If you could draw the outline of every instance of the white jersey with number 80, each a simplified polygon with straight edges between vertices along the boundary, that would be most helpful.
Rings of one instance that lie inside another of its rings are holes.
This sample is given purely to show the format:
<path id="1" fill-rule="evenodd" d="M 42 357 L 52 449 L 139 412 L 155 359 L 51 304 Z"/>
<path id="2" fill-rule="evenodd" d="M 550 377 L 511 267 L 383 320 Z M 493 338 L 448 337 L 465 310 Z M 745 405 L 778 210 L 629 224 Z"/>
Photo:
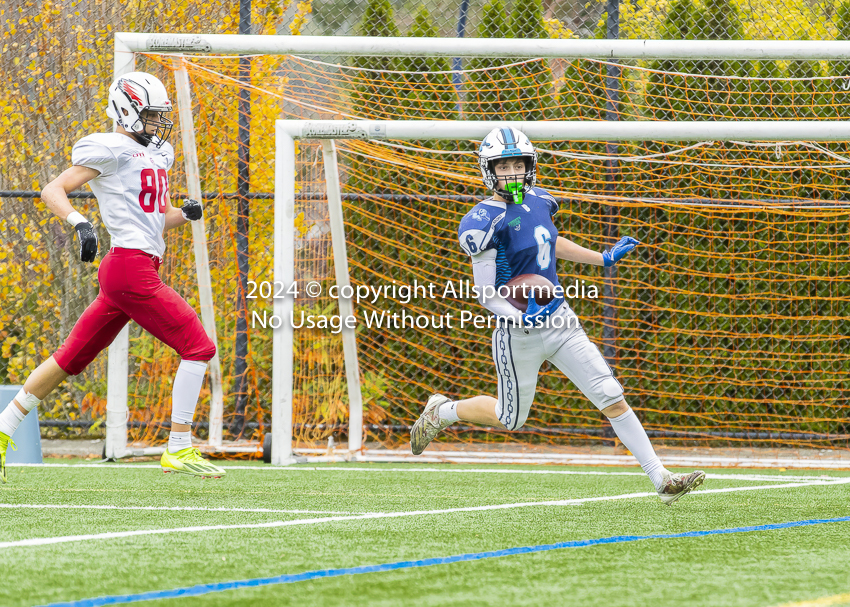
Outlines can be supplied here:
<path id="1" fill-rule="evenodd" d="M 99 176 L 88 182 L 97 199 L 102 219 L 111 237 L 111 246 L 139 250 L 161 257 L 166 249 L 163 237 L 166 206 L 170 197 L 167 173 L 174 161 L 173 147 L 166 141 L 159 150 L 154 146 L 145 147 L 126 135 L 117 133 L 92 134 L 78 141 L 72 150 L 72 164 L 86 167 L 99 171 Z"/>

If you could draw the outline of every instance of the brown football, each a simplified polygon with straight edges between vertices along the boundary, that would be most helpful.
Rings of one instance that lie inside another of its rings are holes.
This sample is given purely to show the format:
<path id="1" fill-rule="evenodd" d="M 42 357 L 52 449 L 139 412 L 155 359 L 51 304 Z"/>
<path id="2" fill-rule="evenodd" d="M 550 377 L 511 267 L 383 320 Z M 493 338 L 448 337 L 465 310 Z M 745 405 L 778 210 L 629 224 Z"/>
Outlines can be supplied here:
<path id="1" fill-rule="evenodd" d="M 535 301 L 540 305 L 545 305 L 552 301 L 555 295 L 553 283 L 546 278 L 542 276 L 534 274 L 523 274 L 512 279 L 499 291 L 503 294 L 507 288 L 508 292 L 506 299 L 509 303 L 519 310 L 525 312 L 527 308 L 528 300 L 528 296 L 533 292 Z"/>

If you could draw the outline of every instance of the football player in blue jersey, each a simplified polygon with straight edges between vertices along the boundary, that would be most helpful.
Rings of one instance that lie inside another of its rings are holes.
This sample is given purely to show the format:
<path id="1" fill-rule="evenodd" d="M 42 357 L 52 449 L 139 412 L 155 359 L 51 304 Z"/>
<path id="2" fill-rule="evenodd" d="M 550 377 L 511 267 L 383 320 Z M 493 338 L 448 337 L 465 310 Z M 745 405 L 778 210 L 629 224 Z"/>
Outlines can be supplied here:
<path id="1" fill-rule="evenodd" d="M 609 251 L 594 252 L 558 235 L 553 219 L 559 204 L 548 192 L 536 186 L 537 152 L 526 136 L 514 128 L 496 128 L 484 138 L 478 151 L 479 165 L 485 186 L 494 192 L 462 218 L 458 233 L 461 248 L 470 256 L 480 303 L 500 319 L 492 337 L 492 353 L 498 376 L 498 399 L 486 394 L 456 401 L 434 393 L 411 431 L 411 447 L 414 454 L 420 454 L 441 430 L 458 421 L 516 430 L 525 423 L 534 399 L 539 368 L 546 359 L 559 368 L 608 419 L 621 442 L 637 458 L 664 503 L 671 504 L 702 483 L 706 475 L 702 470 L 683 475 L 669 472 L 659 460 L 639 420 L 625 400 L 623 389 L 597 347 L 589 340 L 573 311 L 561 296 L 542 306 L 530 295 L 526 312 L 521 312 L 500 295 L 488 296 L 517 276 L 536 273 L 560 287 L 556 266 L 557 259 L 610 267 L 641 243 L 630 237 L 621 238 Z"/>

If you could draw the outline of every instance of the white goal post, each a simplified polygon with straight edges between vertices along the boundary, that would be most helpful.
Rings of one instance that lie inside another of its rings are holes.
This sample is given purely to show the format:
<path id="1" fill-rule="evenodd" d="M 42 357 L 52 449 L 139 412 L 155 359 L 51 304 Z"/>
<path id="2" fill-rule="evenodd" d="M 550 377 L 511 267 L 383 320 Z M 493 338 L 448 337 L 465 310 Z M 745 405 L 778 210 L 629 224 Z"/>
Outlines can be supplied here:
<path id="1" fill-rule="evenodd" d="M 479 140 L 497 126 L 513 126 L 537 141 L 850 141 L 850 121 L 564 121 L 542 122 L 441 121 L 324 121 L 278 120 L 275 124 L 276 141 L 274 217 L 274 280 L 289 284 L 294 281 L 295 228 L 295 140 L 322 140 L 337 284 L 347 284 L 348 277 L 339 179 L 334 139 L 449 140 Z M 257 54 L 299 54 L 329 56 L 445 56 L 450 57 L 639 59 L 772 60 L 850 60 L 850 41 L 720 41 L 454 39 L 116 33 L 115 38 L 114 76 L 134 70 L 136 52 L 183 55 L 189 53 L 228 55 Z M 273 338 L 272 417 L 272 464 L 282 465 L 295 462 L 292 445 L 293 329 L 284 322 Z M 128 334 L 124 330 L 109 349 L 106 457 L 122 457 L 128 454 L 126 440 Z M 370 457 L 362 448 L 362 406 L 354 331 L 342 331 L 350 408 L 349 457 Z M 292 298 L 274 299 L 274 315 L 287 319 L 294 305 Z M 219 429 L 210 428 L 210 447 L 221 449 L 221 410 L 212 409 Z M 196 239 L 197 268 L 202 286 L 206 250 Z M 340 298 L 341 316 L 351 314 L 351 303 Z M 187 78 L 181 96 L 188 100 Z"/>
<path id="2" fill-rule="evenodd" d="M 798 140 L 841 141 L 850 140 L 850 121 L 796 121 L 640 122 L 563 121 L 555 122 L 447 121 L 324 121 L 276 120 L 274 281 L 289 285 L 294 281 L 295 223 L 295 205 L 296 183 L 295 146 L 297 140 L 322 140 L 336 279 L 340 287 L 349 283 L 342 213 L 342 202 L 334 143 L 335 139 L 410 140 L 482 140 L 493 128 L 512 127 L 524 132 L 532 141 L 681 141 L 685 140 L 704 141 L 738 140 L 765 141 L 794 141 Z M 293 329 L 284 322 L 273 336 L 272 451 L 270 463 L 280 465 L 294 463 L 292 432 Z M 349 433 L 349 455 L 356 457 L 362 446 L 362 406 L 354 330 L 343 328 L 342 332 L 350 408 Z M 274 314 L 279 318 L 288 318 L 293 309 L 293 298 L 274 299 Z M 340 316 L 352 315 L 351 301 L 340 296 Z M 361 459 L 369 459 L 369 452 L 361 455 Z"/>

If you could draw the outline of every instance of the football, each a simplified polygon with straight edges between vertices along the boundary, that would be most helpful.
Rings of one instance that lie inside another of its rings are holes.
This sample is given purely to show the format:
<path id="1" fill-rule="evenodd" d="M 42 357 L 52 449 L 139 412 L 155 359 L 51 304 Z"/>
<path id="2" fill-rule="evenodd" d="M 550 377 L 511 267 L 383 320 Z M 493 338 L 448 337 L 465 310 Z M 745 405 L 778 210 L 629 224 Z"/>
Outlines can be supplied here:
<path id="1" fill-rule="evenodd" d="M 506 298 L 509 303 L 521 311 L 525 312 L 527 308 L 529 294 L 533 293 L 535 301 L 540 305 L 545 305 L 552 301 L 555 297 L 554 286 L 547 278 L 536 274 L 523 274 L 512 279 L 499 291 L 503 293 L 506 289 L 509 291 Z"/>

